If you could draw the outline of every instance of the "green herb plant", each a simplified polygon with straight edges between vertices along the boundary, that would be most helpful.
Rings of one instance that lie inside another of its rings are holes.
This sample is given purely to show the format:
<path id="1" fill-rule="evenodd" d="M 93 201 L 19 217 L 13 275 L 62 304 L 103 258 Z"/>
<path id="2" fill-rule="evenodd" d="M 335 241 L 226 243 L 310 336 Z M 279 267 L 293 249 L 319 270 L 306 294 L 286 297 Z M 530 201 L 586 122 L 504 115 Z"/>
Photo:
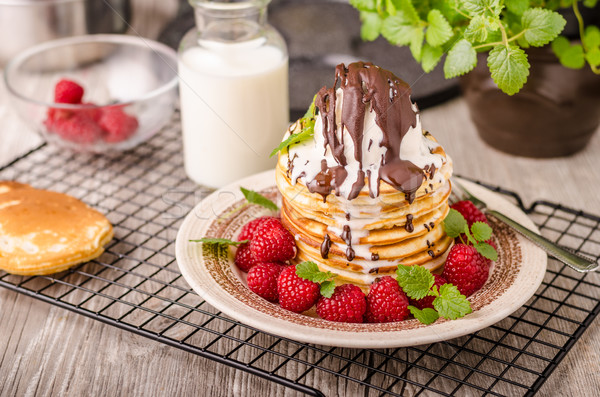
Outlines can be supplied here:
<path id="1" fill-rule="evenodd" d="M 551 44 L 561 63 L 567 67 L 580 68 L 587 62 L 595 73 L 600 73 L 600 32 L 596 26 L 584 27 L 577 1 L 568 0 L 350 0 L 350 4 L 360 11 L 362 40 L 372 41 L 381 35 L 393 45 L 408 46 L 415 60 L 420 63 L 425 72 L 431 72 L 446 54 L 443 66 L 445 77 L 450 78 L 466 74 L 477 65 L 477 52 L 488 52 L 487 63 L 491 76 L 500 89 L 507 94 L 512 95 L 520 91 L 529 76 L 530 65 L 524 49 Z M 573 45 L 564 37 L 558 36 L 564 28 L 566 21 L 556 10 L 571 6 L 578 20 L 582 44 Z M 583 6 L 594 7 L 598 0 L 583 0 Z"/>
<path id="2" fill-rule="evenodd" d="M 286 150 L 293 145 L 313 138 L 314 134 L 314 130 L 316 110 L 315 103 L 316 99 L 316 95 L 315 95 L 312 102 L 304 116 L 299 120 L 296 128 L 300 127 L 300 131 L 295 133 L 291 133 L 289 137 L 283 141 L 271 152 L 270 157 L 272 157 L 282 150 Z"/>

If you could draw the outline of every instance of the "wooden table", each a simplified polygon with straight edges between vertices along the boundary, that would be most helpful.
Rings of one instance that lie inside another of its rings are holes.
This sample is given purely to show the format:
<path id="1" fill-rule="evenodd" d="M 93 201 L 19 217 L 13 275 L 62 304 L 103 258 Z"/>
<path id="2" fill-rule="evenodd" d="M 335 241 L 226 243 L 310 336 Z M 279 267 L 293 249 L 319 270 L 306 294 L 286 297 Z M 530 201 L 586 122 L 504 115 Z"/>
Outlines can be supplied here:
<path id="1" fill-rule="evenodd" d="M 19 294 L 0 288 L 0 395 L 45 395 L 102 396 L 106 395 L 149 396 L 200 395 L 222 396 L 229 395 L 291 395 L 295 392 L 251 375 L 149 340 Z M 469 118 L 465 102 L 460 98 L 422 113 L 423 125 L 434 134 L 454 159 L 456 173 L 518 192 L 526 204 L 536 199 L 545 199 L 596 214 L 600 214 L 600 133 L 596 134 L 586 150 L 572 157 L 547 160 L 537 160 L 514 157 L 498 152 L 482 142 Z M 541 389 L 540 396 L 562 395 L 567 396 L 598 395 L 600 387 L 600 328 L 596 320 Z M 39 138 L 22 123 L 8 106 L 6 89 L 2 85 L 0 93 L 0 164 L 4 164 L 39 143 Z M 175 2 L 137 2 L 135 25 L 137 33 L 154 38 L 159 30 L 157 23 L 149 23 L 162 14 L 164 20 L 175 12 Z M 326 395 L 345 394 L 336 383 L 323 390 Z"/>

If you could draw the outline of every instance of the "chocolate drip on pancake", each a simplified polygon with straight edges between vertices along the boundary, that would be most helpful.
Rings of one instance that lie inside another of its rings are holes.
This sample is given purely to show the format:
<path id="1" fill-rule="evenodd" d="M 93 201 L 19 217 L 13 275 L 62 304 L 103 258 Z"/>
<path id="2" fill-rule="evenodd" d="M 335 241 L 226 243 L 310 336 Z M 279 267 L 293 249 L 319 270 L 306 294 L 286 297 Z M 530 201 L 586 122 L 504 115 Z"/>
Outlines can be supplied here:
<path id="1" fill-rule="evenodd" d="M 321 257 L 324 259 L 327 259 L 331 245 L 331 240 L 328 234 L 325 234 L 325 236 L 320 248 Z"/>
<path id="2" fill-rule="evenodd" d="M 411 90 L 409 85 L 390 72 L 369 63 L 358 62 L 347 65 L 341 64 L 336 67 L 335 83 L 332 88 L 323 87 L 317 95 L 315 105 L 323 123 L 324 151 L 328 145 L 332 154 L 339 166 L 328 168 L 326 163 L 315 179 L 307 184 L 309 191 L 325 195 L 335 191 L 338 196 L 340 188 L 348 174 L 333 169 L 346 167 L 347 161 L 344 152 L 344 135 L 337 136 L 336 113 L 336 88 L 338 84 L 343 93 L 343 102 L 341 108 L 341 130 L 346 129 L 353 142 L 354 156 L 360 165 L 356 181 L 352 186 L 348 199 L 355 199 L 365 184 L 365 173 L 362 169 L 363 161 L 363 146 L 365 113 L 370 103 L 370 110 L 375 112 L 375 121 L 382 131 L 383 137 L 380 146 L 387 149 L 377 176 L 370 172 L 366 175 L 367 179 L 377 177 L 377 184 L 369 183 L 370 189 L 378 189 L 379 181 L 383 180 L 398 190 L 404 192 L 409 202 L 414 200 L 416 191 L 421 185 L 425 177 L 425 171 L 409 161 L 401 160 L 399 155 L 402 139 L 409 130 L 417 126 L 417 116 L 410 98 Z M 377 196 L 378 192 L 370 191 L 371 198 Z M 369 150 L 373 143 L 369 141 Z"/>

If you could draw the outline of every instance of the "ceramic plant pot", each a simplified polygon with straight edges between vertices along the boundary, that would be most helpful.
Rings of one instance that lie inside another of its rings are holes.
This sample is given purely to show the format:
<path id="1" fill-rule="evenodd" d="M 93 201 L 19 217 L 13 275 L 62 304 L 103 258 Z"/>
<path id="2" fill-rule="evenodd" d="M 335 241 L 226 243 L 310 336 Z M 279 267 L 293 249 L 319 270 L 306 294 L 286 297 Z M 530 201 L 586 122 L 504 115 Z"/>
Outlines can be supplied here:
<path id="1" fill-rule="evenodd" d="M 486 54 L 479 54 L 478 66 L 461 79 L 461 86 L 473 120 L 482 139 L 493 147 L 511 154 L 530 157 L 545 158 L 571 155 L 585 147 L 600 124 L 600 77 L 592 73 L 587 67 L 579 70 L 565 68 L 558 61 L 548 46 L 541 48 L 532 48 L 527 51 L 531 68 L 527 83 L 518 94 L 511 96 L 505 94 L 498 89 L 492 80 L 486 64 Z"/>

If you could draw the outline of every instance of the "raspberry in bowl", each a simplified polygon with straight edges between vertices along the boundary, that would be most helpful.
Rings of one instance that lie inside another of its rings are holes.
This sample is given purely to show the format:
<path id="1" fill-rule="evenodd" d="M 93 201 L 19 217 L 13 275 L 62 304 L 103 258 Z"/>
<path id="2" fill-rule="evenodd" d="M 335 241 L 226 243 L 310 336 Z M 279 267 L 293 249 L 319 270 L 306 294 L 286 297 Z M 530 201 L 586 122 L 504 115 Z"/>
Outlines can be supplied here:
<path id="1" fill-rule="evenodd" d="M 153 136 L 170 120 L 176 102 L 177 64 L 175 51 L 164 45 L 147 39 L 123 35 L 87 35 L 51 41 L 33 47 L 16 56 L 6 67 L 4 73 L 5 83 L 15 108 L 22 120 L 38 133 L 49 143 L 79 152 L 103 153 L 130 149 Z"/>

